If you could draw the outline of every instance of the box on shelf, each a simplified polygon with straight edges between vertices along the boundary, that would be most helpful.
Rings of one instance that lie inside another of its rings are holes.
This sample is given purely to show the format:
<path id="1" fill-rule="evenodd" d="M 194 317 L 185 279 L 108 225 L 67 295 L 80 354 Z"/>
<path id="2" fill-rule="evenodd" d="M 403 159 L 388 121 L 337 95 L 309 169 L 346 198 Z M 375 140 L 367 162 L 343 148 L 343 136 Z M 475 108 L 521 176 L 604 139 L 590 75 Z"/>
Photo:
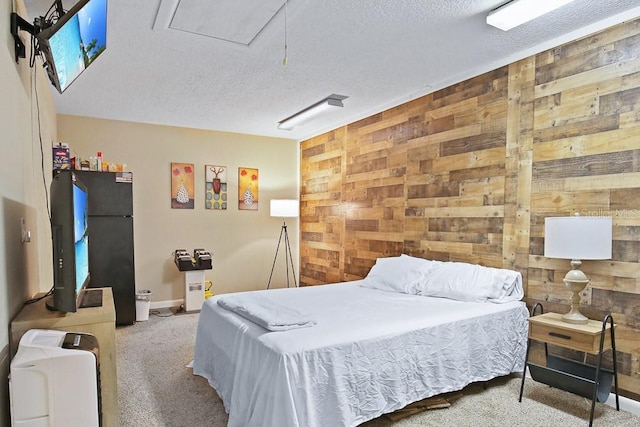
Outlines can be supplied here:
<path id="1" fill-rule="evenodd" d="M 70 153 L 68 144 L 64 143 L 60 143 L 53 146 L 52 151 L 53 165 L 53 169 L 56 170 L 71 169 L 71 164 Z"/>

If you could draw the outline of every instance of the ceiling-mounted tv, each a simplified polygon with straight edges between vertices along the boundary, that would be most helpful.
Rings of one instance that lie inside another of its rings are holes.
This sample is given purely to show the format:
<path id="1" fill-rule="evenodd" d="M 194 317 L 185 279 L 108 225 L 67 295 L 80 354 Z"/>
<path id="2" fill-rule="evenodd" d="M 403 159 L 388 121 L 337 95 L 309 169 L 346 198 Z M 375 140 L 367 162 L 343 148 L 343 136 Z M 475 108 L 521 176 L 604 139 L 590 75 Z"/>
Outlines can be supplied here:
<path id="1" fill-rule="evenodd" d="M 61 94 L 106 48 L 107 36 L 107 0 L 80 0 L 67 12 L 62 11 L 61 0 L 55 0 L 51 9 L 57 17 L 57 21 L 49 17 L 44 17 L 41 29 L 34 34 L 37 39 L 40 51 L 44 58 L 44 65 L 51 82 Z"/>

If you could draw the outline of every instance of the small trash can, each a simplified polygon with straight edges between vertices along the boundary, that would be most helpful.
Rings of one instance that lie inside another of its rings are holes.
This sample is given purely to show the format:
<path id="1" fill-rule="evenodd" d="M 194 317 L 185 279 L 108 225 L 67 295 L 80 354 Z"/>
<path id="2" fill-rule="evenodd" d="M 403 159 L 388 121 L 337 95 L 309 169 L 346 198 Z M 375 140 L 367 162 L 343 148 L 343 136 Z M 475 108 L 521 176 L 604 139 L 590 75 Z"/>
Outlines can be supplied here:
<path id="1" fill-rule="evenodd" d="M 136 292 L 136 321 L 147 321 L 149 317 L 149 312 L 152 293 L 150 290 L 140 290 Z"/>

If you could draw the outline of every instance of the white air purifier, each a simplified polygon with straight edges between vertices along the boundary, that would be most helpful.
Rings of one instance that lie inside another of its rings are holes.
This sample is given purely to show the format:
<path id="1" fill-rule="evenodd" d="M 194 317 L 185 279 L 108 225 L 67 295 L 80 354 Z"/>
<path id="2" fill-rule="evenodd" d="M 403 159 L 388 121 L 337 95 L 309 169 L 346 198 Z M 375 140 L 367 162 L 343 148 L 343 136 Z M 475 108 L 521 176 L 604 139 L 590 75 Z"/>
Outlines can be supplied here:
<path id="1" fill-rule="evenodd" d="M 184 307 L 186 312 L 193 312 L 201 310 L 203 304 L 205 300 L 205 270 L 193 270 L 191 271 L 185 271 L 185 305 Z"/>
<path id="2" fill-rule="evenodd" d="M 82 333 L 71 333 L 63 331 L 31 329 L 21 338 L 17 352 L 11 363 L 9 380 L 12 427 L 67 427 L 71 426 L 98 427 L 100 423 L 99 399 L 100 395 L 98 370 L 99 354 L 97 339 L 93 335 Z"/>

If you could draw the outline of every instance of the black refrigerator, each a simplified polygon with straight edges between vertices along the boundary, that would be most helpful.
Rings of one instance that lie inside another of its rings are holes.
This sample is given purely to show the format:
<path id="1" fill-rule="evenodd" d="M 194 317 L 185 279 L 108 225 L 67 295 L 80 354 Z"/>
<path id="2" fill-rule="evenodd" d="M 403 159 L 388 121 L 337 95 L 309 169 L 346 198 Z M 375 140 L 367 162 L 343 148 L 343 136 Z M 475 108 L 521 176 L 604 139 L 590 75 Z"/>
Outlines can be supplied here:
<path id="1" fill-rule="evenodd" d="M 89 241 L 89 258 L 90 288 L 111 287 L 113 292 L 117 325 L 126 325 L 133 324 L 136 318 L 133 220 L 133 202 L 132 195 L 133 180 L 131 172 L 109 172 L 75 171 L 77 177 L 88 189 L 88 219 L 87 230 Z"/>

